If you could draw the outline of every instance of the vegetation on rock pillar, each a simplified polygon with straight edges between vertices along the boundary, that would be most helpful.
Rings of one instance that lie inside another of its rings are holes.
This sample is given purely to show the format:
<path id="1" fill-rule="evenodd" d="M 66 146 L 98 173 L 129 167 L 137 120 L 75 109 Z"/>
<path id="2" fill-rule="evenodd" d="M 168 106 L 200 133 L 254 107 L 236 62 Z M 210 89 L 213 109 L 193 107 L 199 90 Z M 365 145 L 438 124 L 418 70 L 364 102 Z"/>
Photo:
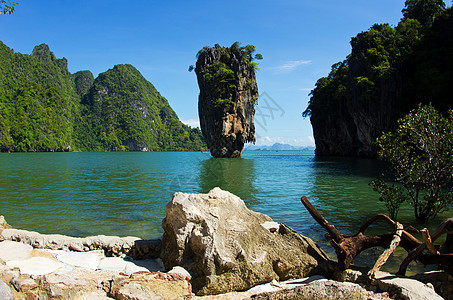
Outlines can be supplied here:
<path id="1" fill-rule="evenodd" d="M 398 122 L 399 125 L 395 132 L 386 133 L 376 141 L 380 149 L 378 153 L 380 158 L 388 162 L 390 166 L 390 172 L 387 179 L 383 178 L 370 183 L 375 191 L 381 194 L 380 200 L 385 202 L 392 217 L 396 217 L 400 205 L 405 201 L 413 207 L 416 220 L 425 221 L 450 208 L 453 202 L 453 110 L 449 111 L 447 119 L 443 117 L 431 106 L 421 106 L 417 109 L 412 111 Z"/>

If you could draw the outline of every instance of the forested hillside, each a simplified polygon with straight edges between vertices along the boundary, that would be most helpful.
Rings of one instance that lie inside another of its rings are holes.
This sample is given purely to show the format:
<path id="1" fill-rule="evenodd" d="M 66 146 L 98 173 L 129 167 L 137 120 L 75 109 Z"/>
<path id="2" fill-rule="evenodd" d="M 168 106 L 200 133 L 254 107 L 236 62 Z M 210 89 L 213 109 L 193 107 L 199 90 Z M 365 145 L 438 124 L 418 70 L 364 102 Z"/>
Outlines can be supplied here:
<path id="1" fill-rule="evenodd" d="M 367 31 L 360 33 L 351 40 L 352 52 L 345 60 L 334 65 L 329 75 L 318 80 L 304 115 L 309 116 L 313 127 L 317 155 L 376 156 L 374 142 L 382 133 L 394 130 L 397 120 L 420 103 L 431 103 L 441 111 L 445 112 L 449 108 L 453 108 L 453 94 L 450 88 L 453 84 L 453 10 L 445 7 L 445 2 L 437 0 L 408 0 L 403 11 L 403 17 L 397 26 L 393 27 L 388 24 L 375 24 Z"/>
<path id="2" fill-rule="evenodd" d="M 72 74 L 68 71 L 66 58 L 57 60 L 47 45 L 43 44 L 35 47 L 31 55 L 15 53 L 0 41 L 0 151 L 7 151 L 173 151 L 196 150 L 205 149 L 200 130 L 191 128 L 181 122 L 164 97 L 131 65 L 118 65 L 94 79 L 90 71 L 82 71 Z"/>

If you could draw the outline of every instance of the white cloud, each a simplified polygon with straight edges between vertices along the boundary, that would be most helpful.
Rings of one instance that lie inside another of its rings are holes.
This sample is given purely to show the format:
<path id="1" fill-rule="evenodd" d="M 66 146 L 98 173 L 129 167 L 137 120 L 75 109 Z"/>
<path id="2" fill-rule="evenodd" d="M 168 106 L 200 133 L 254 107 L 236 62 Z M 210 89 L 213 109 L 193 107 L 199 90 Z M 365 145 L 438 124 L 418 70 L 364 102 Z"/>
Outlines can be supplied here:
<path id="1" fill-rule="evenodd" d="M 307 137 L 312 145 L 313 147 L 315 145 L 315 141 L 313 137 L 314 136 L 307 136 Z"/>
<path id="2" fill-rule="evenodd" d="M 306 92 L 310 92 L 314 89 L 312 88 L 300 88 L 300 91 Z"/>
<path id="3" fill-rule="evenodd" d="M 313 61 L 309 60 L 299 60 L 295 61 L 288 61 L 281 65 L 275 68 L 276 70 L 281 71 L 291 71 L 302 65 L 306 65 L 311 63 Z"/>
<path id="4" fill-rule="evenodd" d="M 200 128 L 200 126 L 199 119 L 181 119 L 181 123 L 182 122 L 187 125 L 191 126 L 192 128 L 196 127 Z"/>

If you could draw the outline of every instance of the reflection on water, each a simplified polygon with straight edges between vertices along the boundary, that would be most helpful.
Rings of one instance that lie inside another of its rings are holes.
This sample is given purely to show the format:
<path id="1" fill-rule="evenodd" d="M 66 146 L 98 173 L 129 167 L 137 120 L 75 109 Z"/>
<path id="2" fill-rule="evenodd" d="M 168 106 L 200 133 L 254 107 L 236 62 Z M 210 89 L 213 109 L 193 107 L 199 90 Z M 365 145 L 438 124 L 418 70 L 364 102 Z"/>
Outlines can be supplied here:
<path id="1" fill-rule="evenodd" d="M 309 199 L 326 218 L 333 223 L 346 234 L 351 234 L 360 227 L 360 224 L 373 215 L 380 213 L 385 213 L 385 207 L 378 201 L 379 195 L 372 190 L 368 183 L 373 179 L 380 175 L 384 169 L 383 164 L 377 160 L 369 159 L 337 158 L 313 158 L 312 174 L 313 178 Z"/>
<path id="2" fill-rule="evenodd" d="M 199 180 L 199 193 L 206 193 L 215 187 L 219 187 L 236 195 L 245 201 L 249 208 L 251 209 L 258 204 L 256 196 L 257 191 L 255 187 L 256 174 L 255 173 L 254 159 L 236 158 L 210 158 L 199 162 L 200 167 Z"/>

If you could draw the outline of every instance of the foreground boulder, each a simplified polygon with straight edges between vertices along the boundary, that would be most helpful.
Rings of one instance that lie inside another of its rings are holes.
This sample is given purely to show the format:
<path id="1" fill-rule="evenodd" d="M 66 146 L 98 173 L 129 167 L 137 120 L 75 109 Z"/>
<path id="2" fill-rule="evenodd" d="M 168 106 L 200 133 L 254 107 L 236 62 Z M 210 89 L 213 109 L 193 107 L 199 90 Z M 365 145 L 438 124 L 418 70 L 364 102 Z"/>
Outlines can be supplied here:
<path id="1" fill-rule="evenodd" d="M 325 253 L 310 239 L 300 235 L 287 226 L 273 222 L 271 218 L 265 215 L 249 210 L 240 198 L 219 188 L 215 188 L 207 194 L 194 194 L 176 193 L 166 207 L 166 217 L 162 223 L 164 231 L 161 256 L 167 269 L 177 266 L 182 266 L 192 273 L 192 284 L 194 292 L 199 295 L 215 294 L 248 289 L 253 286 L 273 280 L 284 280 L 304 277 L 316 268 L 320 263 L 328 259 Z"/>

